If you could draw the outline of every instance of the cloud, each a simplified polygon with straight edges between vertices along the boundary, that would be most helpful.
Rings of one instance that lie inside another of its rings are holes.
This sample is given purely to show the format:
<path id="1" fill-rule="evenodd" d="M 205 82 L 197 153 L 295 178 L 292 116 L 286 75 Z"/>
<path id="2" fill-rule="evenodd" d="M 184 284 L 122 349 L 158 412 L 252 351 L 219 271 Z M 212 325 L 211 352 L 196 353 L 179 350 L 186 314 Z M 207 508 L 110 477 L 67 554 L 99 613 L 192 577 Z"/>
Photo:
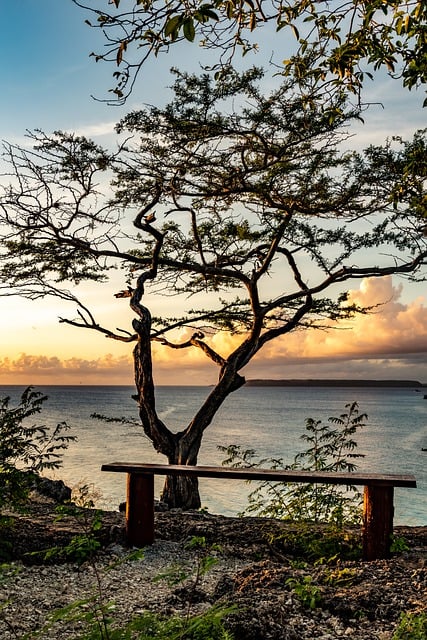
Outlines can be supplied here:
<path id="1" fill-rule="evenodd" d="M 350 300 L 364 307 L 377 306 L 368 315 L 358 315 L 353 319 L 333 325 L 327 330 L 306 330 L 297 331 L 268 343 L 246 368 L 244 372 L 247 378 L 254 377 L 275 378 L 284 377 L 307 378 L 403 378 L 424 380 L 426 376 L 427 330 L 427 309 L 425 299 L 421 296 L 406 304 L 402 302 L 403 285 L 393 285 L 392 277 L 362 280 L 359 288 L 350 291 Z M 156 350 L 156 367 L 161 379 L 166 375 L 170 381 L 178 372 L 179 380 L 193 378 L 196 384 L 212 384 L 218 373 L 218 367 L 208 362 L 205 356 L 197 349 L 187 349 L 173 352 L 159 345 Z M 218 332 L 209 342 L 217 352 L 224 356 L 237 346 L 241 338 Z M 180 335 L 181 342 L 191 336 L 189 331 Z"/>
<path id="2" fill-rule="evenodd" d="M 319 330 L 297 331 L 268 344 L 261 358 L 272 360 L 295 358 L 316 359 L 328 357 L 337 358 L 377 357 L 383 355 L 393 355 L 427 352 L 427 309 L 421 296 L 408 304 L 401 303 L 402 286 L 393 286 L 391 276 L 378 279 L 364 279 L 358 289 L 349 291 L 350 300 L 364 307 L 379 305 L 372 312 L 365 315 L 358 315 L 353 319 L 333 325 L 327 330 Z"/>
<path id="3" fill-rule="evenodd" d="M 62 359 L 56 356 L 31 355 L 22 353 L 15 359 L 6 357 L 0 360 L 0 384 L 81 384 L 132 384 L 133 365 L 130 357 L 123 356 L 117 357 L 107 354 L 97 359 L 87 359 L 75 357 L 67 359 Z"/>
<path id="4" fill-rule="evenodd" d="M 347 352 L 362 354 L 394 354 L 417 353 L 427 350 L 427 309 L 424 297 L 420 296 L 405 305 L 401 300 L 402 286 L 393 287 L 392 278 L 389 276 L 381 279 L 367 279 L 363 280 L 359 289 L 350 291 L 350 299 L 361 306 L 368 306 L 382 303 L 372 314 L 358 316 L 350 323 L 351 337 L 346 342 Z"/>
<path id="5" fill-rule="evenodd" d="M 407 303 L 402 302 L 402 285 L 394 285 L 390 276 L 379 279 L 363 280 L 358 289 L 350 290 L 350 299 L 362 306 L 379 305 L 372 313 L 361 315 L 325 330 L 300 330 L 268 343 L 245 369 L 246 378 L 262 377 L 267 378 L 291 377 L 300 378 L 400 378 L 426 380 L 427 332 L 427 308 L 423 296 Z M 79 356 L 64 358 L 54 356 L 22 354 L 16 358 L 0 359 L 0 384 L 133 384 L 133 362 L 130 354 L 115 356 L 108 354 L 92 359 Z M 157 384 L 188 384 L 199 385 L 214 384 L 220 369 L 197 348 L 172 350 L 162 344 L 153 344 L 154 377 Z M 225 333 L 218 333 L 210 338 L 210 345 L 224 357 L 237 346 L 241 338 Z M 180 332 L 179 341 L 187 340 L 191 333 L 190 330 Z"/>
<path id="6" fill-rule="evenodd" d="M 96 137 L 115 134 L 115 127 L 117 123 L 116 121 L 108 121 L 87 125 L 83 125 L 75 129 L 74 132 L 77 135 L 91 138 Z"/>

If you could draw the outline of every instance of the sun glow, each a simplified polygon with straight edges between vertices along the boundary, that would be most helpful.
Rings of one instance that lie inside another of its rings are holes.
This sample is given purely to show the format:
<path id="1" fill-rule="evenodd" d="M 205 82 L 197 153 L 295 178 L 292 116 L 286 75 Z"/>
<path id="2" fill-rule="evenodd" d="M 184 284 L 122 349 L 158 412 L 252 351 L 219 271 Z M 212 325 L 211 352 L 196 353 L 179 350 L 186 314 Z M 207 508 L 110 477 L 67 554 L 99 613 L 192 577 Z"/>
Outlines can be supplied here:
<path id="1" fill-rule="evenodd" d="M 301 330 L 269 342 L 244 372 L 247 377 L 296 377 L 311 377 L 314 372 L 319 377 L 334 367 L 339 372 L 343 362 L 347 361 L 347 376 L 359 375 L 361 363 L 383 372 L 382 377 L 387 377 L 384 366 L 399 377 L 398 368 L 400 358 L 402 371 L 410 377 L 419 377 L 425 367 L 422 355 L 427 352 L 427 309 L 424 296 L 406 303 L 402 301 L 402 286 L 393 284 L 391 276 L 379 279 L 362 280 L 358 289 L 350 290 L 350 300 L 362 306 L 380 305 L 369 314 L 362 315 L 338 324 L 328 330 Z M 1 318 L 1 333 L 0 384 L 133 384 L 132 344 L 106 339 L 103 335 L 57 323 L 57 301 L 42 301 L 38 304 L 16 299 L 16 306 Z M 155 381 L 160 384 L 213 384 L 218 374 L 218 368 L 197 347 L 176 350 L 157 343 L 153 345 Z M 220 332 L 206 339 L 217 352 L 225 357 L 238 345 L 242 337 Z M 131 316 L 128 308 L 113 303 L 102 310 L 101 315 L 108 314 L 112 319 L 118 310 L 117 324 L 127 328 Z M 191 335 L 190 330 L 181 332 L 177 339 L 186 340 Z M 412 360 L 414 373 L 409 373 Z"/>

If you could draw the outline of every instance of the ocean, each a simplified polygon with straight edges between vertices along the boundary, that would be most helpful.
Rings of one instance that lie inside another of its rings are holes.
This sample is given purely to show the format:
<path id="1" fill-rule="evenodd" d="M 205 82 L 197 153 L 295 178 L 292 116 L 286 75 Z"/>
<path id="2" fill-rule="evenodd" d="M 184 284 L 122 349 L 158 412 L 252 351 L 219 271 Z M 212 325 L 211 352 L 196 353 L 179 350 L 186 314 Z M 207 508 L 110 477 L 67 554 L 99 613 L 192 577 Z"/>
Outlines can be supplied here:
<path id="1" fill-rule="evenodd" d="M 301 438 L 305 430 L 305 420 L 309 418 L 320 419 L 325 424 L 330 416 L 337 416 L 345 412 L 345 405 L 357 401 L 360 412 L 369 414 L 366 426 L 356 434 L 357 452 L 365 456 L 357 460 L 358 470 L 379 473 L 413 473 L 417 480 L 417 489 L 395 488 L 395 524 L 427 527 L 427 450 L 427 404 L 424 389 L 402 388 L 333 387 L 264 387 L 246 386 L 233 393 L 227 400 L 206 432 L 199 457 L 199 464 L 220 465 L 225 456 L 217 447 L 234 444 L 255 450 L 260 457 L 281 457 L 290 464 L 296 454 L 306 448 Z M 54 426 L 65 419 L 78 441 L 71 444 L 65 453 L 63 467 L 54 473 L 54 477 L 62 479 L 69 485 L 90 484 L 98 496 L 97 506 L 115 510 L 125 498 L 125 474 L 100 472 L 101 464 L 116 461 L 139 462 L 165 462 L 164 458 L 155 452 L 141 428 L 118 423 L 107 423 L 91 418 L 92 413 L 97 412 L 108 416 L 138 419 L 137 406 L 132 397 L 133 387 L 107 386 L 52 386 L 35 388 L 48 396 L 42 413 L 34 417 L 33 423 Z M 209 387 L 165 386 L 157 388 L 157 410 L 167 426 L 175 431 L 183 430 L 209 391 Z M 220 480 L 201 479 L 200 486 L 202 505 L 214 514 L 234 515 L 245 508 L 247 493 L 254 487 L 235 480 L 225 484 Z M 23 387 L 0 386 L 1 398 L 9 394 L 15 402 Z M 162 478 L 156 478 L 156 491 L 160 493 Z"/>

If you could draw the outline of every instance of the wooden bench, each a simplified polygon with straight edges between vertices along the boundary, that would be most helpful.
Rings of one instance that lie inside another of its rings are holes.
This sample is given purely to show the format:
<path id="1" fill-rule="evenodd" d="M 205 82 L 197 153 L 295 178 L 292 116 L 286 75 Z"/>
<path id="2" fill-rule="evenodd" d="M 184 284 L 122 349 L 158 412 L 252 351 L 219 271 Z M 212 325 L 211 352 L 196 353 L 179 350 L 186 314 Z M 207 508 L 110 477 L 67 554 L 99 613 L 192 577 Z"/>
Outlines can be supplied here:
<path id="1" fill-rule="evenodd" d="M 390 556 L 391 537 L 393 532 L 394 496 L 394 487 L 416 487 L 416 481 L 413 475 L 355 473 L 342 473 L 274 470 L 254 468 L 236 468 L 114 462 L 102 465 L 102 471 L 127 473 L 126 529 L 128 542 L 131 546 L 142 547 L 154 542 L 154 475 L 183 476 L 195 476 L 199 478 L 217 478 L 225 480 L 234 479 L 256 481 L 339 484 L 348 486 L 352 485 L 364 486 L 363 526 L 362 533 L 363 559 L 368 560 L 386 558 Z"/>

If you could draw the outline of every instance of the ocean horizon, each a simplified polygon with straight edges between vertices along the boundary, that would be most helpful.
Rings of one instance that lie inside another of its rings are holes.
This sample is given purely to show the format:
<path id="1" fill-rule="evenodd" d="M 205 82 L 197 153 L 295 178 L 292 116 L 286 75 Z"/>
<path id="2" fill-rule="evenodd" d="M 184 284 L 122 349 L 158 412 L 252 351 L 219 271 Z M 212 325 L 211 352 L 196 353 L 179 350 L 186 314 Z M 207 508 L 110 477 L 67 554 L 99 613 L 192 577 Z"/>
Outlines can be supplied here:
<path id="1" fill-rule="evenodd" d="M 246 379 L 245 386 L 273 386 L 314 386 L 327 387 L 332 386 L 343 387 L 368 388 L 373 386 L 389 388 L 402 387 L 427 388 L 427 384 L 418 380 L 408 379 L 384 379 L 380 378 L 366 379 L 343 378 L 255 378 Z M 53 383 L 45 384 L 0 384 L 0 389 L 26 388 L 30 386 L 37 388 L 66 387 L 107 387 L 134 388 L 133 384 L 121 384 L 87 383 L 80 382 L 72 384 Z M 192 384 L 156 384 L 154 388 L 167 387 L 196 387 L 211 388 L 215 386 L 214 383 L 208 384 L 198 385 Z"/>

